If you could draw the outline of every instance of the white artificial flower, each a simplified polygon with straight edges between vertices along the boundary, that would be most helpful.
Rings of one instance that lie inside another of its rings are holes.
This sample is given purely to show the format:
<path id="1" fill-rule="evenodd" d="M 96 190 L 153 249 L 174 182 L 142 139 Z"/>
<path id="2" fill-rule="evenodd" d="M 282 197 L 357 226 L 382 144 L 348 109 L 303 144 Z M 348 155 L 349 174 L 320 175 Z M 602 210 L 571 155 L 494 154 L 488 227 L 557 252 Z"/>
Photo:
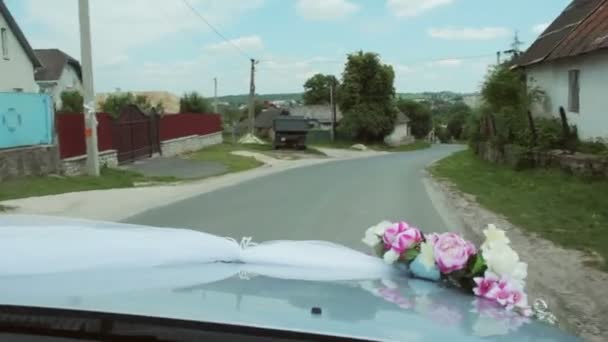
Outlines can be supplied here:
<path id="1" fill-rule="evenodd" d="M 368 246 L 373 248 L 375 247 L 382 241 L 380 237 L 371 231 L 371 227 L 370 230 L 366 231 L 365 237 L 362 240 L 363 243 Z"/>
<path id="2" fill-rule="evenodd" d="M 388 264 L 393 264 L 400 258 L 400 254 L 391 249 L 384 254 L 384 261 Z"/>
<path id="3" fill-rule="evenodd" d="M 374 233 L 375 234 L 379 236 L 383 236 L 387 228 L 388 229 L 391 225 L 392 227 L 393 223 L 389 221 L 383 221 L 378 224 L 370 228 Z"/>
<path id="4" fill-rule="evenodd" d="M 495 244 L 483 251 L 483 257 L 490 271 L 500 276 L 500 277 L 509 279 L 523 283 L 523 281 L 527 276 L 527 264 L 520 261 L 518 254 L 507 244 Z"/>
<path id="5" fill-rule="evenodd" d="M 420 261 L 425 267 L 428 271 L 429 270 L 435 266 L 435 259 L 434 250 L 433 246 L 431 242 L 424 242 L 420 244 L 420 253 L 419 257 Z"/>
<path id="6" fill-rule="evenodd" d="M 496 245 L 507 245 L 511 242 L 506 235 L 505 231 L 497 228 L 494 224 L 488 224 L 487 228 L 483 232 L 486 238 L 484 242 L 480 248 L 484 251 L 491 248 Z"/>

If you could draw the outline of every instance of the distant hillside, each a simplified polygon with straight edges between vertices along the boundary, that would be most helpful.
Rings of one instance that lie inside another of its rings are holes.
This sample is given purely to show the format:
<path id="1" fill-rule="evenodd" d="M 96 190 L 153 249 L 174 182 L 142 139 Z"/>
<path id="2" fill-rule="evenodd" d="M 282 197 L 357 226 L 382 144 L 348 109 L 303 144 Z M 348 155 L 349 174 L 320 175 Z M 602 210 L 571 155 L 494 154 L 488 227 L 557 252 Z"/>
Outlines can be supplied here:
<path id="1" fill-rule="evenodd" d="M 282 94 L 257 94 L 255 99 L 262 101 L 270 100 L 279 101 L 299 101 L 303 98 L 301 93 L 284 93 Z M 218 97 L 218 100 L 224 102 L 228 102 L 232 104 L 246 104 L 248 101 L 248 94 L 243 94 L 241 95 L 230 95 L 226 96 Z"/>
<path id="2" fill-rule="evenodd" d="M 464 96 L 471 95 L 467 94 L 445 91 L 441 92 L 432 92 L 410 93 L 397 93 L 397 97 L 406 99 L 443 100 L 462 100 Z M 270 101 L 288 101 L 292 100 L 297 101 L 302 101 L 302 93 L 284 93 L 280 94 L 270 94 L 256 95 L 256 99 L 263 101 L 269 100 Z M 219 97 L 219 101 L 226 102 L 233 104 L 246 104 L 248 100 L 248 94 L 244 94 L 242 95 L 231 95 Z"/>

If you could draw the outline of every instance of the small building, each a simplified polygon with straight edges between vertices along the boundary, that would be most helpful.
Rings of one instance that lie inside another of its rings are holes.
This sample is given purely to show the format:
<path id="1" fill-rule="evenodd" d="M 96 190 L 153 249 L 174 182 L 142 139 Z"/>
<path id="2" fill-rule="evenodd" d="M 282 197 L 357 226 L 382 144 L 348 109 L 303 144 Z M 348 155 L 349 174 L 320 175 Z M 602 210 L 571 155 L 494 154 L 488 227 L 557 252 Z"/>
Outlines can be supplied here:
<path id="1" fill-rule="evenodd" d="M 415 140 L 411 133 L 410 119 L 402 112 L 398 110 L 397 117 L 394 129 L 392 133 L 385 138 L 385 143 L 390 146 L 397 146 L 406 145 L 414 142 Z"/>
<path id="2" fill-rule="evenodd" d="M 272 130 L 274 118 L 280 115 L 287 115 L 288 113 L 283 110 L 272 107 L 263 110 L 255 117 L 254 126 L 254 134 L 259 137 L 264 138 L 272 138 L 274 134 Z M 239 133 L 244 134 L 248 132 L 249 126 L 249 121 L 246 117 L 244 120 L 239 123 L 238 128 Z"/>
<path id="3" fill-rule="evenodd" d="M 38 86 L 34 78 L 35 71 L 42 66 L 31 47 L 29 43 L 5 4 L 4 1 L 0 0 L 0 92 L 38 92 Z"/>
<path id="4" fill-rule="evenodd" d="M 61 94 L 65 91 L 77 91 L 82 93 L 83 89 L 82 80 L 82 70 L 79 61 L 58 49 L 36 49 L 34 52 L 43 65 L 43 68 L 37 70 L 35 74 L 35 79 L 39 86 L 41 91 L 50 95 L 53 99 L 56 109 L 60 109 L 62 105 L 61 100 Z"/>
<path id="5" fill-rule="evenodd" d="M 316 124 L 316 129 L 327 130 L 331 130 L 333 120 L 332 109 L 330 105 L 308 105 L 295 107 L 289 109 L 290 115 L 295 116 L 300 116 L 304 117 L 308 119 L 312 122 Z M 336 123 L 339 123 L 343 116 L 339 108 L 336 108 Z"/>
<path id="6" fill-rule="evenodd" d="M 544 103 L 536 105 L 533 109 L 533 115 L 543 117 L 558 117 L 562 108 L 566 112 L 569 123 L 577 126 L 579 137 L 585 139 L 604 138 L 608 137 L 608 9 L 608 0 L 573 0 L 569 6 L 565 9 L 518 60 L 516 66 L 525 70 L 528 87 L 538 87 L 547 94 Z"/>

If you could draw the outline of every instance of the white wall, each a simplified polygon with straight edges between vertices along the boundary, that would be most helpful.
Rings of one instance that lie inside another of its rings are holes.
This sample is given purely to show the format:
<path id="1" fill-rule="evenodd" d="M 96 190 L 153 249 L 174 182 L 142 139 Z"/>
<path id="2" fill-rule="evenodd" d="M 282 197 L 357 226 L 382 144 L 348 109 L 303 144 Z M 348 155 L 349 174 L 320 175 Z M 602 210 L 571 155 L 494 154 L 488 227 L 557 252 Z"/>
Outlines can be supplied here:
<path id="1" fill-rule="evenodd" d="M 22 88 L 24 92 L 38 92 L 38 87 L 34 79 L 34 69 L 32 64 L 25 51 L 19 43 L 14 34 L 8 25 L 4 17 L 0 14 L 0 28 L 6 28 L 8 33 L 7 35 L 8 41 L 8 59 L 4 59 L 0 50 L 0 91 L 9 92 L 13 92 L 15 88 Z"/>
<path id="2" fill-rule="evenodd" d="M 600 51 L 587 55 L 565 59 L 530 67 L 526 70 L 529 85 L 537 86 L 546 92 L 547 98 L 544 104 L 535 106 L 533 113 L 537 116 L 551 116 L 559 117 L 559 107 L 564 107 L 570 124 L 576 124 L 580 139 L 608 138 L 608 51 Z M 579 81 L 580 85 L 580 104 L 579 113 L 568 112 L 569 84 L 568 70 L 580 69 Z"/>
<path id="3" fill-rule="evenodd" d="M 57 82 L 57 84 L 53 85 L 47 93 L 53 97 L 57 110 L 60 109 L 62 104 L 61 99 L 61 93 L 64 91 L 69 91 L 76 90 L 82 93 L 83 89 L 82 84 L 74 67 L 68 64 L 64 68 L 60 77 L 60 78 Z M 41 88 L 44 88 L 43 84 L 41 82 Z"/>

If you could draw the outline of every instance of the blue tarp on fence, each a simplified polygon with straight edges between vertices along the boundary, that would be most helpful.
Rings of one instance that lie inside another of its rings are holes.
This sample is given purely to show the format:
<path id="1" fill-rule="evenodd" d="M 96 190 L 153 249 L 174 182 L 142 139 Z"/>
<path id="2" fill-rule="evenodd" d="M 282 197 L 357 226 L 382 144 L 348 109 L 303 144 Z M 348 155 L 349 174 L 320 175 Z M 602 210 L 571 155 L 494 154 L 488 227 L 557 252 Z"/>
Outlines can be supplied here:
<path id="1" fill-rule="evenodd" d="M 53 140 L 53 117 L 51 107 L 51 100 L 49 95 L 34 93 L 6 93 L 0 92 L 0 149 L 32 145 L 51 144 Z"/>

